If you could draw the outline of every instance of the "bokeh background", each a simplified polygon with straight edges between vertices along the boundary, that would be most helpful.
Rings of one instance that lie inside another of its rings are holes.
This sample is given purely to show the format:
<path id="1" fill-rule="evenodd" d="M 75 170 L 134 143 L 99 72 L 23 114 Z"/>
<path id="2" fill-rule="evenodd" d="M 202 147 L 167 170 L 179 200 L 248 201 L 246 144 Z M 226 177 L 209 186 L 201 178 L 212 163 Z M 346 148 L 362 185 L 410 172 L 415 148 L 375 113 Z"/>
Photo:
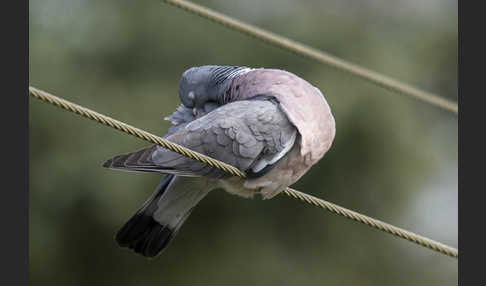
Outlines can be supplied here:
<path id="1" fill-rule="evenodd" d="M 30 84 L 34 86 L 162 136 L 170 125 L 163 117 L 173 112 L 178 104 L 177 90 L 180 76 L 188 67 L 208 64 L 239 65 L 285 69 L 304 78 L 322 90 L 332 108 L 337 124 L 336 137 L 332 148 L 320 163 L 295 184 L 295 188 L 440 241 L 457 247 L 457 116 L 407 97 L 397 95 L 346 74 L 266 44 L 155 0 L 132 1 L 124 0 L 45 0 L 30 2 L 29 21 Z M 35 285 L 382 285 L 454 285 L 458 284 L 456 260 L 284 196 L 265 201 L 258 198 L 247 200 L 219 191 L 213 192 L 200 203 L 165 252 L 154 260 L 148 260 L 116 245 L 113 235 L 148 197 L 160 179 L 160 175 L 119 172 L 102 168 L 102 163 L 114 155 L 145 147 L 147 143 L 31 98 L 29 105 L 30 178 L 30 284 Z M 350 1 L 346 0 L 304 1 L 289 0 L 207 1 L 196 2 L 433 92 L 457 101 L 457 0 L 389 1 L 385 0 Z"/>

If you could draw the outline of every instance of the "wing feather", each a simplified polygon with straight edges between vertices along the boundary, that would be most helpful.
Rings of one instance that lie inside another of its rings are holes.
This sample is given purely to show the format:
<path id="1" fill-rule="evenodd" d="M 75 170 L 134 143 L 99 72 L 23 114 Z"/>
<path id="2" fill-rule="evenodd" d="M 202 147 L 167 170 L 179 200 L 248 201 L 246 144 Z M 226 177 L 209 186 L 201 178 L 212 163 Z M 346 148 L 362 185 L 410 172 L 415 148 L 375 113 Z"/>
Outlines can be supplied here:
<path id="1" fill-rule="evenodd" d="M 291 148 L 295 141 L 297 130 L 288 119 L 277 103 L 267 100 L 247 100 L 228 103 L 213 110 L 205 115 L 190 122 L 183 122 L 184 126 L 180 127 L 166 137 L 166 139 L 234 166 L 248 173 L 253 177 L 261 176 L 272 168 Z M 216 178 L 222 178 L 230 175 L 205 164 L 185 157 L 159 146 L 155 145 L 135 152 L 114 157 L 105 163 L 104 167 L 135 171 L 168 173 L 184 176 L 206 176 Z"/>

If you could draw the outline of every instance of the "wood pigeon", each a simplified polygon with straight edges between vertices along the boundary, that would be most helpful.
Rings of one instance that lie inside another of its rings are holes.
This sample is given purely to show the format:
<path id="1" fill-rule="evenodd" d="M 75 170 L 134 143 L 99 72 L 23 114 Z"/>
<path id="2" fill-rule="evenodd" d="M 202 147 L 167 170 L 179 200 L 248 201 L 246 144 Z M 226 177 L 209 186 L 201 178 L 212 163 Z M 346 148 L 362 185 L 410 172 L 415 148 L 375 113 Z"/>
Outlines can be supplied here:
<path id="1" fill-rule="evenodd" d="M 335 122 L 329 106 L 320 90 L 301 78 L 289 72 L 277 69 L 253 68 L 230 66 L 203 66 L 187 69 L 180 80 L 179 97 L 182 103 L 172 115 L 165 118 L 171 122 L 172 126 L 163 138 L 234 166 L 247 174 L 246 179 L 231 176 L 219 170 L 156 145 L 131 153 L 117 156 L 104 163 L 104 167 L 129 171 L 156 172 L 165 174 L 152 195 L 117 233 L 116 240 L 120 246 L 129 248 L 147 257 L 154 257 L 163 250 L 174 236 L 197 203 L 213 189 L 221 188 L 232 194 L 248 197 L 259 194 L 265 199 L 273 197 L 304 175 L 310 167 L 319 161 L 331 146 L 335 135 Z"/>

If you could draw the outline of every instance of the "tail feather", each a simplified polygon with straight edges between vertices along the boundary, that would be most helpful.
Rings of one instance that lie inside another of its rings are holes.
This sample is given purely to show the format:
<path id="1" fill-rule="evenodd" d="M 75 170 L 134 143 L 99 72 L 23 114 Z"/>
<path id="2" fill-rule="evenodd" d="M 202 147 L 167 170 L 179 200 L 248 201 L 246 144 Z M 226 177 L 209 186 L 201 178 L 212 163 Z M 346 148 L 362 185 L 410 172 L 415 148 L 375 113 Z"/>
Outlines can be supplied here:
<path id="1" fill-rule="evenodd" d="M 152 195 L 142 206 L 125 224 L 116 234 L 115 239 L 121 247 L 126 247 L 146 257 L 153 257 L 159 254 L 175 236 L 183 223 L 191 213 L 193 208 L 204 196 L 207 192 L 199 189 L 192 179 L 178 177 L 170 174 L 164 176 L 156 189 Z"/>
<path id="2" fill-rule="evenodd" d="M 173 236 L 173 231 L 168 225 L 162 225 L 155 220 L 153 216 L 154 213 L 157 209 L 157 203 L 169 186 L 171 182 L 175 179 L 175 175 L 165 175 L 151 197 L 143 205 L 124 225 L 116 234 L 115 239 L 120 246 L 128 248 L 147 257 L 153 257 L 159 253 L 168 243 Z"/>
<path id="3" fill-rule="evenodd" d="M 166 225 L 164 226 L 155 221 L 151 216 L 144 216 L 147 220 L 130 220 L 117 234 L 116 239 L 120 246 L 128 248 L 146 257 L 154 257 L 166 247 L 174 235 L 174 230 Z M 130 231 L 123 230 L 128 224 L 131 228 Z M 137 213 L 133 218 L 138 217 Z"/>

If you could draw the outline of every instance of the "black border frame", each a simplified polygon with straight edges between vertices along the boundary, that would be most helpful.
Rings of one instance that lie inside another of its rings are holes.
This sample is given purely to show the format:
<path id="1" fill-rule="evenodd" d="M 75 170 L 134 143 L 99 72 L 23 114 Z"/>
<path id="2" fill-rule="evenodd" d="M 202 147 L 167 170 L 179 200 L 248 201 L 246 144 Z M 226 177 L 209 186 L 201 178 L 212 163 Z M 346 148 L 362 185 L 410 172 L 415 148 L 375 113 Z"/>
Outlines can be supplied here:
<path id="1" fill-rule="evenodd" d="M 29 34 L 28 26 L 29 20 L 29 1 L 11 1 L 3 5 L 1 25 L 4 37 L 1 45 L 4 59 L 2 83 L 7 85 L 7 89 L 3 91 L 4 104 L 2 113 L 3 127 L 9 128 L 3 132 L 3 177 L 6 181 L 3 185 L 3 201 L 1 214 L 3 261 L 5 265 L 2 272 L 2 285 L 27 285 L 28 277 L 29 222 L 28 171 L 28 126 L 29 112 L 28 108 L 29 60 L 28 44 Z M 483 36 L 481 18 L 482 9 L 469 7 L 475 1 L 458 1 L 458 33 L 459 37 L 458 74 L 459 89 L 458 93 L 459 109 L 459 213 L 459 285 L 474 285 L 482 271 L 481 254 L 485 252 L 477 247 L 483 243 L 481 233 L 482 217 L 481 212 L 483 200 L 472 197 L 481 194 L 485 184 L 478 180 L 483 170 L 478 163 L 478 167 L 466 167 L 465 161 L 469 158 L 483 158 L 475 151 L 484 149 L 485 140 L 481 138 L 484 120 L 471 107 L 480 108 L 485 105 L 471 103 L 471 101 L 482 99 L 483 88 L 479 86 L 483 73 L 471 71 L 471 61 L 479 65 L 482 61 L 477 57 L 486 45 L 480 43 Z M 466 134 L 468 130 L 475 133 L 472 139 L 467 139 Z M 13 101 L 15 108 L 9 107 Z M 467 227 L 471 232 L 467 235 Z"/>
<path id="2" fill-rule="evenodd" d="M 3 130 L 1 160 L 2 158 L 2 193 L 0 219 L 1 231 L 0 231 L 2 255 L 4 265 L 2 273 L 2 285 L 28 285 L 29 229 L 28 162 L 28 123 L 29 115 L 28 111 L 29 55 L 28 45 L 29 33 L 28 27 L 29 21 L 29 1 L 4 2 L 0 19 L 2 35 L 1 45 L 2 49 L 2 86 L 2 97 L 4 101 L 2 108 L 1 117 Z"/>

